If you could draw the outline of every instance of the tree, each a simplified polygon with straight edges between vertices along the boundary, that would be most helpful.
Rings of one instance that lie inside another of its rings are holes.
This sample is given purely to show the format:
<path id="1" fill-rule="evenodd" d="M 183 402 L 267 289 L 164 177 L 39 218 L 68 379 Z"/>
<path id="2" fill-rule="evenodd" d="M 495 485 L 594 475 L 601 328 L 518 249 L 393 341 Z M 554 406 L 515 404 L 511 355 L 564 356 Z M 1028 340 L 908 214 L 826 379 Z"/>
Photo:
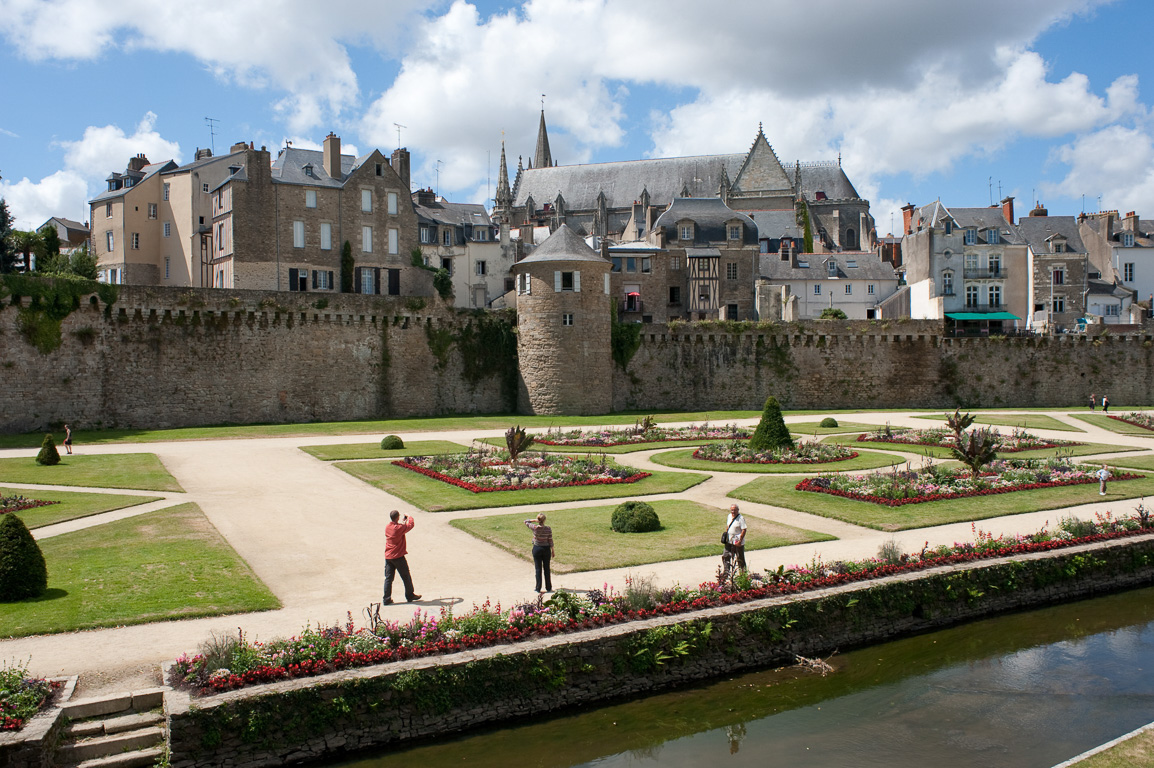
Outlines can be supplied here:
<path id="1" fill-rule="evenodd" d="M 20 517 L 13 513 L 0 515 L 0 602 L 12 602 L 42 595 L 47 587 L 47 569 L 43 554 L 34 538 Z"/>
<path id="2" fill-rule="evenodd" d="M 12 234 L 12 238 L 17 252 L 23 254 L 23 269 L 25 272 L 30 271 L 31 261 L 31 256 L 40 249 L 41 245 L 42 239 L 39 233 L 32 230 L 14 230 Z"/>
<path id="3" fill-rule="evenodd" d="M 60 255 L 61 245 L 58 232 L 55 226 L 48 226 L 38 232 L 40 239 L 36 252 L 38 265 L 41 260 L 50 260 Z"/>
<path id="4" fill-rule="evenodd" d="M 82 245 L 73 251 L 69 258 L 68 267 L 69 271 L 80 277 L 95 281 L 98 277 L 97 260 L 96 256 L 90 253 L 87 243 L 83 243 Z"/>
<path id="5" fill-rule="evenodd" d="M 12 224 L 13 220 L 5 199 L 0 198 L 0 273 L 6 273 L 14 271 L 15 265 L 15 248 L 12 238 L 13 231 Z"/>
<path id="6" fill-rule="evenodd" d="M 41 465 L 48 466 L 56 465 L 60 463 L 60 457 L 51 434 L 45 434 L 43 439 L 41 448 L 36 458 L 36 462 Z"/>
<path id="7" fill-rule="evenodd" d="M 340 291 L 343 293 L 350 293 L 354 292 L 354 261 L 350 241 L 346 240 L 342 247 L 340 267 Z"/>
<path id="8" fill-rule="evenodd" d="M 794 448 L 794 443 L 792 437 L 784 422 L 780 406 L 775 397 L 769 396 L 764 405 L 762 417 L 749 442 L 749 447 L 752 452 L 759 453 L 779 448 Z"/>

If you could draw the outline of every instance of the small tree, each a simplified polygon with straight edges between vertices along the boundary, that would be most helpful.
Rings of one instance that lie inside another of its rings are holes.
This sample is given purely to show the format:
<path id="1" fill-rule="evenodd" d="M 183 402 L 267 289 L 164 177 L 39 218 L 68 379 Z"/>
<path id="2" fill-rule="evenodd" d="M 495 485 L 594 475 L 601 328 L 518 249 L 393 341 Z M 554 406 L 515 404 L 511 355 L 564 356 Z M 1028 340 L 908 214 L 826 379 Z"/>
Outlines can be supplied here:
<path id="1" fill-rule="evenodd" d="M 506 443 L 510 458 L 510 464 L 515 465 L 519 455 L 528 449 L 534 441 L 534 438 L 526 433 L 524 429 L 518 426 L 513 426 L 505 434 Z"/>
<path id="2" fill-rule="evenodd" d="M 982 467 L 996 459 L 996 453 L 1000 443 L 997 433 L 990 428 L 979 429 L 966 433 L 967 429 L 974 423 L 975 417 L 969 413 L 962 415 L 958 409 L 953 415 L 947 417 L 946 426 L 954 432 L 955 444 L 951 447 L 951 451 L 957 460 L 966 465 L 971 471 L 974 477 L 978 476 Z"/>
<path id="3" fill-rule="evenodd" d="M 47 570 L 44 557 L 37 543 L 21 518 L 12 513 L 0 515 L 0 602 L 11 602 L 41 595 L 47 589 Z"/>
<path id="4" fill-rule="evenodd" d="M 433 278 L 433 285 L 438 294 L 444 301 L 449 302 L 454 298 L 454 291 L 451 276 L 448 270 L 440 268 L 435 271 Z"/>
<path id="5" fill-rule="evenodd" d="M 344 293 L 352 293 L 354 290 L 354 261 L 350 241 L 346 240 L 342 247 L 340 267 L 340 291 Z"/>
<path id="6" fill-rule="evenodd" d="M 12 225 L 13 219 L 10 213 L 5 199 L 0 198 L 0 273 L 6 273 L 14 271 L 16 250 L 12 237 L 13 229 Z"/>
<path id="7" fill-rule="evenodd" d="M 750 451 L 758 453 L 779 448 L 794 448 L 794 443 L 792 437 L 784 422 L 780 406 L 775 397 L 771 396 L 766 399 L 761 419 L 749 442 Z"/>
<path id="8" fill-rule="evenodd" d="M 78 276 L 84 278 L 91 280 L 96 280 L 98 276 L 97 261 L 95 254 L 90 253 L 87 243 L 83 243 L 80 247 L 73 251 L 69 258 L 69 271 Z"/>
<path id="9" fill-rule="evenodd" d="M 41 465 L 50 466 L 60 464 L 60 457 L 51 433 L 44 435 L 41 448 L 36 458 L 36 462 Z"/>

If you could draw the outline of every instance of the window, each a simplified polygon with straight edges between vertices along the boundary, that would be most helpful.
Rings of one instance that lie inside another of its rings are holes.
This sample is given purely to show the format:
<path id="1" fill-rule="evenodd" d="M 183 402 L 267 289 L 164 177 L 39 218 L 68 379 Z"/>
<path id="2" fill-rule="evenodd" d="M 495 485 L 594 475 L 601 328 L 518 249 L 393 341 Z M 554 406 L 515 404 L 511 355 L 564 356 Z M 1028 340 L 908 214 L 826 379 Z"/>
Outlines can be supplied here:
<path id="1" fill-rule="evenodd" d="M 113 206 L 111 202 L 106 205 L 106 218 L 113 218 Z"/>
<path id="2" fill-rule="evenodd" d="M 977 233 L 975 228 L 966 228 L 964 235 L 964 244 L 969 245 L 975 245 L 977 242 Z"/>
<path id="3" fill-rule="evenodd" d="M 816 284 L 812 287 L 814 288 L 813 295 L 817 296 L 822 294 L 822 288 L 821 284 Z"/>
<path id="4" fill-rule="evenodd" d="M 944 272 L 942 276 L 942 291 L 943 295 L 954 295 L 953 282 L 953 277 L 952 272 Z"/>
<path id="5" fill-rule="evenodd" d="M 1057 269 L 1053 270 L 1052 277 L 1052 285 L 1065 285 L 1065 274 L 1064 270 Z"/>
<path id="6" fill-rule="evenodd" d="M 441 263 L 441 269 L 443 269 L 451 276 L 453 273 L 453 259 L 450 257 L 441 258 L 440 265 Z"/>
<path id="7" fill-rule="evenodd" d="M 452 245 L 452 235 L 451 230 L 445 229 L 442 233 L 442 242 L 443 246 L 448 247 Z"/>
<path id="8" fill-rule="evenodd" d="M 166 280 L 170 279 L 170 257 L 165 257 L 164 262 L 164 279 Z"/>
<path id="9" fill-rule="evenodd" d="M 651 272 L 651 259 L 648 257 L 642 257 L 641 260 L 641 272 L 646 274 Z"/>
<path id="10" fill-rule="evenodd" d="M 1129 282 L 1134 282 L 1134 263 L 1125 263 L 1123 272 L 1124 276 L 1123 277 L 1124 281 Z"/>
<path id="11" fill-rule="evenodd" d="M 207 183 L 203 183 L 202 186 L 202 190 L 205 194 L 209 192 L 209 184 Z"/>
<path id="12" fill-rule="evenodd" d="M 322 250 L 332 250 L 332 236 L 331 223 L 327 222 L 322 222 L 320 225 L 320 246 Z"/>
<path id="13" fill-rule="evenodd" d="M 1000 254 L 990 254 L 988 258 L 988 270 L 990 275 L 993 276 L 1000 274 L 1001 270 L 1001 258 Z"/>
<path id="14" fill-rule="evenodd" d="M 364 268 L 359 270 L 360 274 L 360 294 L 375 294 L 375 278 L 376 274 L 374 269 Z"/>
<path id="15" fill-rule="evenodd" d="M 987 242 L 990 244 L 996 244 L 1000 242 L 1000 234 L 999 230 L 995 229 L 988 230 Z"/>
<path id="16" fill-rule="evenodd" d="M 726 320 L 738 320 L 738 304 L 728 304 L 726 308 Z"/>
<path id="17" fill-rule="evenodd" d="M 573 313 L 563 313 L 562 318 L 562 326 L 573 326 Z"/>
<path id="18" fill-rule="evenodd" d="M 844 291 L 845 295 L 852 295 L 852 284 L 848 283 L 844 286 Z"/>
<path id="19" fill-rule="evenodd" d="M 1065 305 L 1064 298 L 1060 297 L 1055 297 L 1053 303 L 1053 313 L 1061 313 L 1065 312 Z"/>
<path id="20" fill-rule="evenodd" d="M 430 227 L 420 227 L 419 232 L 420 242 L 423 244 L 427 244 L 432 243 L 433 239 L 432 231 Z"/>
<path id="21" fill-rule="evenodd" d="M 164 183 L 163 188 L 162 197 L 163 201 L 169 201 L 170 197 L 170 183 Z"/>
<path id="22" fill-rule="evenodd" d="M 952 232 L 952 224 L 953 224 L 952 220 L 946 219 L 944 222 L 944 233 L 949 236 Z"/>
<path id="23" fill-rule="evenodd" d="M 693 225 L 684 225 L 680 227 L 680 240 L 693 240 Z"/>
<path id="24" fill-rule="evenodd" d="M 1001 305 L 1001 287 L 996 285 L 991 285 L 988 290 L 989 304 L 992 307 L 996 307 Z"/>
<path id="25" fill-rule="evenodd" d="M 978 256 L 976 253 L 967 253 L 965 256 L 965 269 L 972 272 L 977 271 L 979 263 Z"/>
<path id="26" fill-rule="evenodd" d="M 373 230 L 371 226 L 362 226 L 362 253 L 373 253 Z"/>
<path id="27" fill-rule="evenodd" d="M 332 287 L 332 272 L 325 270 L 316 270 L 312 271 L 314 288 L 322 290 L 330 290 Z"/>
<path id="28" fill-rule="evenodd" d="M 399 254 L 399 231 L 393 227 L 388 230 L 388 254 Z"/>
<path id="29" fill-rule="evenodd" d="M 575 287 L 574 272 L 560 272 L 560 291 L 574 291 Z"/>
<path id="30" fill-rule="evenodd" d="M 372 212 L 372 190 L 368 189 L 361 189 L 361 208 L 362 212 Z"/>
<path id="31" fill-rule="evenodd" d="M 148 203 L 148 219 L 153 219 L 153 220 L 157 218 L 157 212 L 158 208 L 157 204 L 153 203 Z"/>
<path id="32" fill-rule="evenodd" d="M 317 208 L 317 194 L 315 190 L 305 190 L 305 208 Z"/>
<path id="33" fill-rule="evenodd" d="M 728 229 L 729 229 L 729 240 L 740 240 L 742 237 L 742 225 L 730 225 Z"/>
<path id="34" fill-rule="evenodd" d="M 488 239 L 488 232 L 487 228 L 481 227 L 475 227 L 473 230 L 473 240 L 480 242 L 486 242 Z"/>
<path id="35" fill-rule="evenodd" d="M 631 273 L 636 272 L 637 270 L 636 257 L 626 257 L 625 262 L 625 271 Z"/>
<path id="36" fill-rule="evenodd" d="M 1121 235 L 1121 241 L 1123 246 L 1128 248 L 1134 246 L 1134 234 L 1128 232 Z"/>
<path id="37" fill-rule="evenodd" d="M 485 260 L 479 260 L 475 262 L 475 274 L 478 276 L 483 276 L 487 274 L 486 269 L 487 269 L 487 265 Z"/>
<path id="38" fill-rule="evenodd" d="M 681 268 L 681 260 L 679 256 L 671 256 L 670 261 L 670 269 L 674 271 L 679 271 Z"/>
<path id="39" fill-rule="evenodd" d="M 305 248 L 305 238 L 304 221 L 294 221 L 292 225 L 293 231 L 293 248 Z"/>
<path id="40" fill-rule="evenodd" d="M 622 257 L 616 256 L 611 258 L 612 265 L 611 270 L 613 272 L 621 272 L 623 263 Z"/>
<path id="41" fill-rule="evenodd" d="M 1121 306 L 1117 304 L 1111 304 L 1104 307 L 1105 312 L 1103 313 L 1107 316 L 1120 316 L 1120 312 Z"/>
<path id="42" fill-rule="evenodd" d="M 680 305 L 681 301 L 681 290 L 679 286 L 669 286 L 669 305 Z"/>
<path id="43" fill-rule="evenodd" d="M 223 252 L 225 248 L 224 237 L 225 227 L 223 222 L 221 222 L 216 225 L 216 246 L 218 252 Z"/>
<path id="44" fill-rule="evenodd" d="M 977 286 L 967 286 L 965 290 L 965 302 L 967 308 L 975 308 L 979 306 L 979 294 Z"/>
<path id="45" fill-rule="evenodd" d="M 875 295 L 875 285 L 870 283 L 867 287 L 867 294 L 870 295 Z"/>
<path id="46" fill-rule="evenodd" d="M 831 259 L 828 263 L 828 273 L 830 277 L 836 277 L 838 273 L 838 268 L 836 262 Z"/>
<path id="47" fill-rule="evenodd" d="M 726 279 L 731 280 L 736 280 L 738 277 L 738 266 L 736 262 L 728 262 L 726 265 Z"/>
<path id="48" fill-rule="evenodd" d="M 377 177 L 383 176 L 383 163 L 375 163 L 375 172 Z"/>
<path id="49" fill-rule="evenodd" d="M 391 215 L 396 215 L 398 212 L 398 197 L 396 192 L 387 192 L 387 212 Z"/>
<path id="50" fill-rule="evenodd" d="M 106 233 L 106 240 L 107 250 L 110 252 L 114 251 L 114 234 L 111 230 Z"/>
<path id="51" fill-rule="evenodd" d="M 164 222 L 163 227 L 163 236 L 168 239 L 171 235 L 171 222 Z"/>
<path id="52" fill-rule="evenodd" d="M 140 246 L 140 238 L 139 233 L 132 233 L 130 237 L 131 246 L 130 247 L 134 250 L 138 250 Z"/>

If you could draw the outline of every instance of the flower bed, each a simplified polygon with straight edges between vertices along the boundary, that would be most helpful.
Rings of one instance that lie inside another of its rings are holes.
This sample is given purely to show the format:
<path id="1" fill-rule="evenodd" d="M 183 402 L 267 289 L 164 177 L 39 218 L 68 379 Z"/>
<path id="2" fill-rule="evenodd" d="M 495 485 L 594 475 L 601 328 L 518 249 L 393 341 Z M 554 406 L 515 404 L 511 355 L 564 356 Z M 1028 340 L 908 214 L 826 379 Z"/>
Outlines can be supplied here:
<path id="1" fill-rule="evenodd" d="M 594 431 L 577 429 L 565 431 L 549 431 L 542 435 L 534 435 L 534 442 L 552 446 L 571 446 L 606 447 L 655 442 L 709 440 L 738 440 L 749 439 L 753 430 L 735 425 L 711 426 L 703 424 L 677 428 L 669 428 L 653 426 Z"/>
<path id="2" fill-rule="evenodd" d="M 874 432 L 858 434 L 857 442 L 875 442 L 918 445 L 949 448 L 957 444 L 953 432 L 943 428 L 925 429 L 912 429 L 904 428 L 892 429 L 887 427 Z M 1063 447 L 1071 447 L 1085 444 L 1073 441 L 1045 439 L 1015 428 L 1009 435 L 1001 434 L 997 429 L 990 430 L 998 439 L 998 452 L 1007 453 Z"/>
<path id="3" fill-rule="evenodd" d="M 505 452 L 472 450 L 467 453 L 417 457 L 406 457 L 391 463 L 476 493 L 622 483 L 632 483 L 650 476 L 649 473 L 610 462 L 603 456 L 599 459 L 542 454 L 520 457 L 515 465 L 510 463 Z"/>
<path id="4" fill-rule="evenodd" d="M 803 480 L 795 486 L 796 490 L 822 493 L 894 507 L 909 504 L 1099 482 L 1094 473 L 1100 468 L 1075 464 L 1059 459 L 1041 460 L 1005 460 L 991 462 L 987 467 L 988 471 L 976 477 L 965 471 L 935 464 L 918 471 L 911 470 L 859 475 L 824 475 Z M 1113 472 L 1110 480 L 1120 481 L 1145 477 L 1141 474 Z"/>
<path id="5" fill-rule="evenodd" d="M 9 666 L 5 662 L 0 668 L 0 730 L 18 730 L 48 703 L 55 692 L 62 686 L 62 682 L 28 677 L 26 664 L 20 663 Z"/>
<path id="6" fill-rule="evenodd" d="M 756 453 L 751 451 L 747 443 L 731 443 L 713 444 L 700 447 L 693 454 L 693 458 L 708 461 L 731 463 L 772 464 L 809 464 L 828 463 L 848 460 L 859 456 L 858 452 L 839 444 L 808 441 L 798 443 L 795 448 L 789 449 L 782 448 Z"/>
<path id="7" fill-rule="evenodd" d="M 919 553 L 901 554 L 887 560 L 873 558 L 861 561 L 812 562 L 807 565 L 767 571 L 762 575 L 742 574 L 732 583 L 707 582 L 694 589 L 675 587 L 658 591 L 644 581 L 626 580 L 626 591 L 618 593 L 607 585 L 584 596 L 561 591 L 544 604 L 540 601 L 506 610 L 486 603 L 459 617 L 444 607 L 438 617 L 418 610 L 408 622 L 380 621 L 369 627 L 357 629 L 350 615 L 346 625 L 306 630 L 298 637 L 259 643 L 249 641 L 241 632 L 238 637 L 214 638 L 201 653 L 176 659 L 170 682 L 204 695 L 258 684 L 419 657 L 449 653 L 619 623 L 819 589 L 949 564 L 1042 551 L 1151 532 L 1154 521 L 1141 505 L 1134 517 L 1115 519 L 1107 513 L 1093 521 L 1062 520 L 1055 531 L 1044 529 L 1031 535 L 994 537 L 973 527 L 975 542 L 923 548 Z"/>
<path id="8" fill-rule="evenodd" d="M 1142 412 L 1130 412 L 1121 416 L 1117 416 L 1112 414 L 1104 414 L 1113 419 L 1149 430 L 1154 431 L 1154 415 Z"/>
<path id="9" fill-rule="evenodd" d="M 59 501 L 51 501 L 27 498 L 19 495 L 12 496 L 0 496 L 0 514 L 15 512 L 60 503 Z"/>

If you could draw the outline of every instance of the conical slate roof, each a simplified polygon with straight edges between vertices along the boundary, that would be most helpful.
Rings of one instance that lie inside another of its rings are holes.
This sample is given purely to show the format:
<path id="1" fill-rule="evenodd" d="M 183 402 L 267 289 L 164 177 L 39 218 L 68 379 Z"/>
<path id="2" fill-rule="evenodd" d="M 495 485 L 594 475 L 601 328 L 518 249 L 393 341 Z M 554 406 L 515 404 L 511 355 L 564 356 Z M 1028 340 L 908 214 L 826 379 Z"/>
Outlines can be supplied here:
<path id="1" fill-rule="evenodd" d="M 604 259 L 595 251 L 588 247 L 582 237 L 571 229 L 567 224 L 563 224 L 554 232 L 526 258 L 522 260 L 520 264 L 535 262 L 588 261 L 606 263 Z"/>

